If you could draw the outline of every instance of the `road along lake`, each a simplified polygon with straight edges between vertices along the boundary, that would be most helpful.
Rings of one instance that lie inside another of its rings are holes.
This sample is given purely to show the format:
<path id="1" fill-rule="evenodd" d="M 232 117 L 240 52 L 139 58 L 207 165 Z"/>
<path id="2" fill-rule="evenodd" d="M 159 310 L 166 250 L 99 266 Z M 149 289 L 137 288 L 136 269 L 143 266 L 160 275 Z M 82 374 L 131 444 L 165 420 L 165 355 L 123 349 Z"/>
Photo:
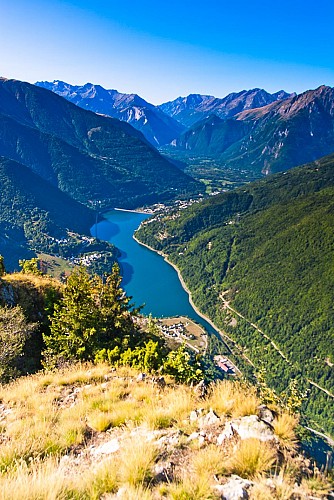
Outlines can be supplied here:
<path id="1" fill-rule="evenodd" d="M 162 256 L 140 244 L 133 237 L 134 231 L 138 228 L 141 222 L 148 218 L 150 214 L 119 210 L 113 210 L 103 214 L 104 219 L 91 228 L 91 235 L 110 242 L 118 248 L 121 254 L 118 260 L 121 268 L 121 273 L 123 278 L 122 285 L 127 294 L 133 297 L 133 301 L 136 306 L 144 305 L 142 312 L 147 315 L 151 313 L 153 317 L 164 317 L 187 316 L 200 324 L 210 333 L 218 333 L 211 325 L 195 311 L 189 301 L 189 296 L 182 286 L 176 270 L 164 260 Z"/>

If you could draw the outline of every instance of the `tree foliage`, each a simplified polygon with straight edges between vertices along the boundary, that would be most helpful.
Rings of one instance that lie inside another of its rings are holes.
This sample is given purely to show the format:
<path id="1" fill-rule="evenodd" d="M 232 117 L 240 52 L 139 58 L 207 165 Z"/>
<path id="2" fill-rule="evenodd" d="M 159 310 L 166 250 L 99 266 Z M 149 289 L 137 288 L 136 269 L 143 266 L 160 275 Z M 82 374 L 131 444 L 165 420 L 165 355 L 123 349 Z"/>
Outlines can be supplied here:
<path id="1" fill-rule="evenodd" d="M 56 365 L 64 361 L 85 360 L 93 360 L 100 350 L 107 349 L 112 349 L 118 346 L 133 346 L 138 331 L 132 320 L 130 298 L 126 296 L 120 285 L 121 279 L 118 266 L 114 265 L 111 275 L 107 277 L 105 283 L 98 275 L 90 276 L 84 267 L 76 268 L 68 279 L 61 302 L 55 306 L 55 310 L 51 318 L 50 334 L 44 334 L 44 341 L 46 346 L 45 357 L 47 366 Z"/>
<path id="2" fill-rule="evenodd" d="M 25 317 L 23 312 L 20 306 L 12 307 L 0 307 L 0 382 L 6 382 L 23 372 L 24 366 L 23 352 L 26 343 L 36 328 L 36 325 L 28 322 Z"/>
<path id="3" fill-rule="evenodd" d="M 137 233 L 138 239 L 167 254 L 170 260 L 178 266 L 197 306 L 215 322 L 235 343 L 228 343 L 237 356 L 237 364 L 248 377 L 252 377 L 253 366 L 245 364 L 245 359 L 250 358 L 257 372 L 265 367 L 265 383 L 278 394 L 282 393 L 290 408 L 302 404 L 302 411 L 329 432 L 334 432 L 334 427 L 331 416 L 333 412 L 333 397 L 309 384 L 308 379 L 334 394 L 334 317 L 333 313 L 334 185 L 334 155 L 316 162 L 218 196 L 192 206 L 175 217 L 164 216 L 141 227 Z M 308 398 L 300 397 L 308 391 Z M 158 237 L 162 233 L 167 236 L 162 239 Z M 291 379 L 296 386 L 291 386 Z"/>

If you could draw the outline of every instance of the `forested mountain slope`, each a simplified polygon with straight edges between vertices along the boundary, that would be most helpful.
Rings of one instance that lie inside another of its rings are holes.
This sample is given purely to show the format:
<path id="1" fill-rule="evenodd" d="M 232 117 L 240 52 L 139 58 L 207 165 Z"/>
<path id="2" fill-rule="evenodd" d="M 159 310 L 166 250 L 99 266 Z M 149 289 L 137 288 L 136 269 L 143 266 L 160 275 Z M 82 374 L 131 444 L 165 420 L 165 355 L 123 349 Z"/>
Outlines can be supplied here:
<path id="1" fill-rule="evenodd" d="M 0 156 L 0 178 L 1 186 L 0 209 L 0 225 L 1 229 L 0 248 L 0 254 L 4 256 L 7 269 L 16 268 L 18 260 L 34 256 L 30 249 L 35 248 L 46 250 L 51 244 L 51 240 L 67 238 L 67 230 L 79 233 L 89 234 L 89 228 L 95 220 L 95 213 L 73 199 L 31 171 L 28 167 Z"/>
<path id="2" fill-rule="evenodd" d="M 0 79 L 0 154 L 25 165 L 41 177 L 79 201 L 85 203 L 89 200 L 100 200 L 104 205 L 129 208 L 156 201 L 173 198 L 185 193 L 198 191 L 201 185 L 183 173 L 175 166 L 162 157 L 156 150 L 147 143 L 142 134 L 126 123 L 82 109 L 52 92 L 27 83 L 12 80 Z"/>
<path id="3" fill-rule="evenodd" d="M 227 120 L 222 120 L 210 117 L 195 125 L 172 143 L 175 149 L 186 150 L 198 155 L 209 155 L 219 158 L 221 164 L 228 168 L 244 169 L 259 174 L 266 174 L 282 171 L 316 159 L 334 152 L 334 88 L 322 86 L 317 89 L 308 91 L 296 96 L 274 102 L 266 106 L 244 111 Z"/>
<path id="4" fill-rule="evenodd" d="M 254 363 L 256 371 L 265 368 L 267 382 L 278 391 L 283 391 L 291 378 L 296 378 L 300 390 L 310 389 L 310 393 L 304 404 L 304 411 L 312 420 L 333 434 L 334 430 L 332 419 L 334 390 L 334 310 L 333 306 L 334 286 L 334 154 L 307 165 L 213 198 L 193 206 L 181 213 L 144 225 L 137 235 L 142 241 L 163 252 L 179 267 L 197 305 L 205 313 L 241 347 L 243 353 Z M 307 381 L 314 382 L 325 390 L 318 389 Z"/>

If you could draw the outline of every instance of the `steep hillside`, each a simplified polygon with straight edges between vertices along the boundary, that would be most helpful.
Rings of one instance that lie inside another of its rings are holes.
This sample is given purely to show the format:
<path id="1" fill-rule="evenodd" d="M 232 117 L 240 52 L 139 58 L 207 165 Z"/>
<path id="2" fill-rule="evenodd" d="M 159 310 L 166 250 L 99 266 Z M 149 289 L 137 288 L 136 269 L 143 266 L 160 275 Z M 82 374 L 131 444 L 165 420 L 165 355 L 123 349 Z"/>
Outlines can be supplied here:
<path id="1" fill-rule="evenodd" d="M 182 132 L 184 128 L 181 124 L 163 112 L 157 107 L 147 102 L 136 94 L 128 94 L 120 93 L 115 90 L 109 90 L 105 89 L 99 85 L 95 85 L 88 83 L 82 86 L 76 86 L 57 80 L 50 82 L 45 81 L 39 82 L 35 82 L 37 86 L 45 88 L 54 92 L 84 109 L 113 117 L 131 124 L 134 128 L 142 132 L 146 139 L 155 146 L 163 145 L 168 143 Z"/>
<path id="2" fill-rule="evenodd" d="M 24 164 L 45 180 L 58 187 L 78 201 L 86 203 L 90 200 L 99 200 L 104 205 L 130 208 L 160 200 L 170 199 L 181 194 L 198 191 L 201 185 L 183 173 L 175 166 L 166 160 L 153 148 L 147 144 L 141 133 L 126 123 L 83 110 L 52 92 L 27 83 L 12 80 L 0 79 L 0 154 Z"/>
<path id="3" fill-rule="evenodd" d="M 225 382 L 212 386 L 205 398 L 200 398 L 190 386 L 177 385 L 169 378 L 163 389 L 154 384 L 155 377 L 129 368 L 112 369 L 106 365 L 81 365 L 70 369 L 21 379 L 17 383 L 1 387 L 1 434 L 0 463 L 1 467 L 0 492 L 2 500 L 33 500 L 37 498 L 78 498 L 85 500 L 104 498 L 116 498 L 136 500 L 191 499 L 196 500 L 246 498 L 250 500 L 271 499 L 311 500 L 327 498 L 334 487 L 330 474 L 320 473 L 298 450 L 296 427 L 298 419 L 280 408 L 259 407 L 260 401 L 253 390 L 237 383 Z"/>
<path id="4" fill-rule="evenodd" d="M 279 391 L 283 391 L 291 378 L 295 378 L 301 390 L 310 390 L 310 394 L 304 403 L 304 412 L 314 422 L 333 434 L 334 430 L 331 419 L 334 395 L 334 314 L 332 300 L 334 291 L 333 262 L 334 237 L 332 229 L 334 222 L 334 155 L 310 164 L 216 197 L 191 207 L 178 215 L 171 215 L 143 226 L 137 234 L 142 241 L 163 252 L 179 267 L 198 307 L 205 313 L 241 347 L 236 351 L 240 359 L 250 358 L 257 370 L 266 369 L 265 376 L 270 385 Z"/>
<path id="5" fill-rule="evenodd" d="M 214 115 L 224 119 L 230 118 L 245 110 L 261 107 L 282 99 L 294 96 L 296 94 L 288 94 L 284 90 L 271 94 L 262 89 L 257 88 L 248 91 L 244 90 L 238 93 L 232 93 L 223 98 L 218 98 L 206 95 L 192 94 L 184 98 L 180 97 L 173 101 L 164 103 L 159 106 L 161 110 L 187 127 L 192 126 L 210 115 Z"/>
<path id="6" fill-rule="evenodd" d="M 224 122 L 215 120 L 208 120 L 195 126 L 173 142 L 174 147 L 188 150 L 196 154 L 217 156 L 225 167 L 241 169 L 264 174 L 285 170 L 334 152 L 334 88 L 322 86 L 317 89 L 308 91 L 300 95 L 272 103 L 266 106 L 253 110 L 244 111 L 236 115 L 235 119 Z"/>
<path id="7" fill-rule="evenodd" d="M 51 251 L 52 246 L 55 253 L 59 253 L 59 249 L 56 243 L 56 239 L 68 239 L 68 230 L 77 233 L 89 234 L 89 228 L 95 220 L 95 215 L 93 211 L 80 204 L 58 189 L 31 171 L 28 167 L 0 156 L 0 179 L 1 183 L 0 214 L 1 237 L 0 242 L 0 254 L 4 256 L 7 269 L 17 268 L 19 259 L 29 258 L 35 256 L 33 250 Z"/>

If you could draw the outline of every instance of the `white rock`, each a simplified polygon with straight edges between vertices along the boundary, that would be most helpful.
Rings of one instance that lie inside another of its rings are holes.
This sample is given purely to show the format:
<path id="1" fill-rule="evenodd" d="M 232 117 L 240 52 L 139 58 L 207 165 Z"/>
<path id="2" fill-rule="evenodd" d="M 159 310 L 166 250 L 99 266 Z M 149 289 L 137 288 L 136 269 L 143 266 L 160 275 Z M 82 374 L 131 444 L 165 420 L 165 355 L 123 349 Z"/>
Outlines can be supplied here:
<path id="1" fill-rule="evenodd" d="M 190 441 L 197 439 L 199 437 L 199 433 L 197 432 L 193 432 L 188 438 L 187 440 Z"/>
<path id="2" fill-rule="evenodd" d="M 264 441 L 274 440 L 275 436 L 273 430 L 270 425 L 259 419 L 257 415 L 249 415 L 251 416 L 246 416 L 231 422 L 232 429 L 237 432 L 241 439 L 255 438 Z"/>
<path id="3" fill-rule="evenodd" d="M 228 482 L 223 485 L 216 485 L 215 488 L 221 496 L 222 499 L 227 500 L 240 500 L 249 499 L 248 495 L 247 490 L 252 484 L 252 482 L 241 478 L 237 476 L 232 476 Z"/>
<path id="4" fill-rule="evenodd" d="M 97 455 L 100 454 L 110 454 L 114 453 L 118 451 L 120 447 L 119 442 L 116 438 L 114 438 L 107 442 L 94 449 L 92 453 Z"/>
<path id="5" fill-rule="evenodd" d="M 227 422 L 223 431 L 218 437 L 217 440 L 217 445 L 222 445 L 225 440 L 230 439 L 232 438 L 234 434 L 232 426 L 230 422 Z"/>
<path id="6" fill-rule="evenodd" d="M 199 423 L 200 427 L 205 427 L 217 424 L 220 422 L 220 419 L 212 409 L 210 409 L 210 411 L 204 416 L 199 419 Z"/>

